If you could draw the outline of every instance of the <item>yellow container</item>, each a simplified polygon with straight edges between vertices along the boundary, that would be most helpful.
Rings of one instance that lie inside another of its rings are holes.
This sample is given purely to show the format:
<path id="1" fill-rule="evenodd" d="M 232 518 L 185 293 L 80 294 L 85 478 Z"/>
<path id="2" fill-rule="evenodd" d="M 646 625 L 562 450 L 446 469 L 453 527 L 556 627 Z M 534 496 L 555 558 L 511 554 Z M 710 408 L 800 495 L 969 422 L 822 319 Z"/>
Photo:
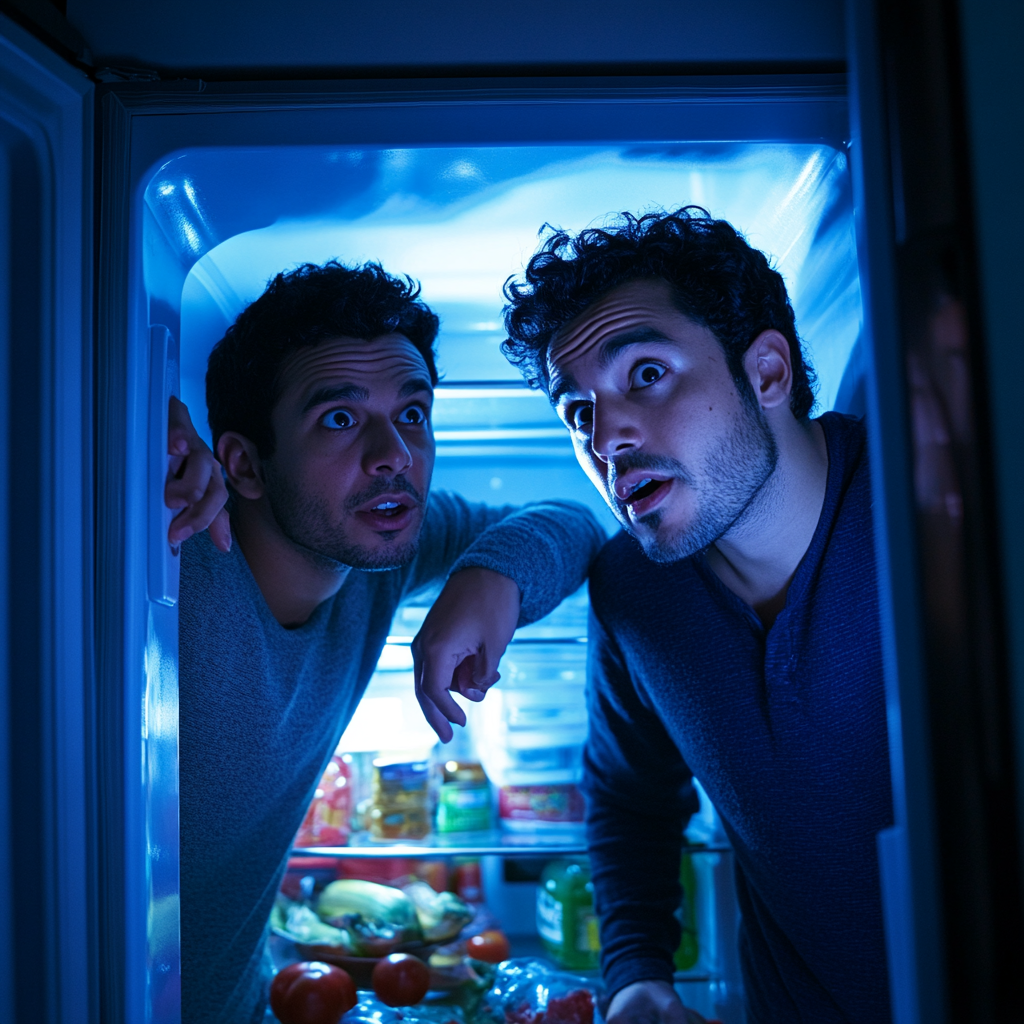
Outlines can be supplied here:
<path id="1" fill-rule="evenodd" d="M 369 815 L 369 830 L 376 839 L 421 839 L 430 832 L 430 775 L 428 762 L 408 762 L 379 764 L 375 762 L 373 768 L 371 804 Z"/>

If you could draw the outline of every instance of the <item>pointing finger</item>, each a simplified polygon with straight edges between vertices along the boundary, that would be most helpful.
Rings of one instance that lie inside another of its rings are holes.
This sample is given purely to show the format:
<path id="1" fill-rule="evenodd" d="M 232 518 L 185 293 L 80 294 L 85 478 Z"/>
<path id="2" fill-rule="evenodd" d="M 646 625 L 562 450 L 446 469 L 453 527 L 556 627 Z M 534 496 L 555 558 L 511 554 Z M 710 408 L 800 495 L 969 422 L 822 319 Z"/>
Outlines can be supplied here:
<path id="1" fill-rule="evenodd" d="M 414 675 L 417 698 L 427 721 L 444 742 L 448 742 L 453 734 L 448 721 L 464 726 L 466 722 L 465 713 L 453 699 L 448 690 L 457 667 L 458 655 L 441 647 L 429 646 L 413 641 Z"/>
<path id="2" fill-rule="evenodd" d="M 451 741 L 454 735 L 452 727 L 444 716 L 426 696 L 421 694 L 419 698 L 420 707 L 428 723 L 435 732 L 442 743 L 447 743 Z"/>
<path id="3" fill-rule="evenodd" d="M 442 743 L 448 743 L 453 737 L 454 733 L 449 723 L 429 698 L 422 691 L 421 687 L 416 685 L 416 697 L 423 714 L 428 723 L 438 736 Z"/>
<path id="4" fill-rule="evenodd" d="M 425 696 L 429 698 L 446 719 L 461 726 L 466 724 L 465 712 L 452 698 L 450 691 L 454 676 L 460 664 L 460 653 L 440 645 L 425 647 L 422 651 L 421 681 L 420 686 Z"/>

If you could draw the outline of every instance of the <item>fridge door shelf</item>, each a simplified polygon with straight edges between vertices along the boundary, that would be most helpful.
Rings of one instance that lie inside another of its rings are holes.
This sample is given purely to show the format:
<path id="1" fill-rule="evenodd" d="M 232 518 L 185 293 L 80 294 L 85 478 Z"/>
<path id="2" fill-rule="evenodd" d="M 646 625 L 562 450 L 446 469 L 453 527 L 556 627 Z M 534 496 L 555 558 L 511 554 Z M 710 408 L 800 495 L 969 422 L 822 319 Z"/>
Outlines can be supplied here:
<path id="1" fill-rule="evenodd" d="M 291 857 L 322 857 L 375 859 L 396 857 L 413 858 L 500 856 L 519 859 L 585 855 L 587 851 L 585 839 L 577 833 L 546 832 L 534 833 L 506 833 L 495 830 L 487 832 L 438 835 L 431 835 L 422 840 L 410 842 L 386 842 L 374 841 L 356 834 L 351 845 L 292 848 Z M 682 853 L 697 855 L 731 852 L 731 848 L 723 844 L 685 844 Z"/>

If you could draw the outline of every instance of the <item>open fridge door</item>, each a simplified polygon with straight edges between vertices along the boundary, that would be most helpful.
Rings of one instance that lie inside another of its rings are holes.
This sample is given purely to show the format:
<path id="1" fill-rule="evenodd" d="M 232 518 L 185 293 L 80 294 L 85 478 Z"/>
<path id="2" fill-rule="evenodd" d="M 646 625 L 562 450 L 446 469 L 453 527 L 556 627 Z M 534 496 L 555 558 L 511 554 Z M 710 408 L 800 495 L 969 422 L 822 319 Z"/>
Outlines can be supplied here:
<path id="1" fill-rule="evenodd" d="M 0 407 L 0 652 L 0 934 L 0 1019 L 59 1024 L 98 1020 L 99 990 L 93 970 L 99 956 L 94 865 L 99 837 L 92 827 L 96 796 L 91 744 L 91 536 L 91 346 L 92 82 L 11 21 L 0 14 Z"/>

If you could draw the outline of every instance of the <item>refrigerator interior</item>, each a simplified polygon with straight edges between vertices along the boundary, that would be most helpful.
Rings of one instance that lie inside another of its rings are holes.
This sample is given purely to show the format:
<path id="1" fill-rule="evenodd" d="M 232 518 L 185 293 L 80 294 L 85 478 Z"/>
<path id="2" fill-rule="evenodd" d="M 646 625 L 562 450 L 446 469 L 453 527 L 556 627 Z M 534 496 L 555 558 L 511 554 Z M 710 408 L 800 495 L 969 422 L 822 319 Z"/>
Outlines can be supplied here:
<path id="1" fill-rule="evenodd" d="M 404 148 L 319 146 L 195 147 L 175 153 L 152 171 L 139 196 L 142 228 L 141 283 L 154 324 L 153 357 L 173 364 L 158 394 L 180 364 L 180 392 L 198 428 L 208 436 L 203 381 L 209 351 L 243 307 L 259 295 L 272 275 L 304 262 L 373 260 L 421 282 L 424 300 L 441 316 L 434 423 L 438 454 L 432 486 L 495 505 L 561 497 L 586 502 L 612 532 L 616 523 L 576 462 L 569 439 L 542 393 L 529 391 L 501 352 L 502 282 L 523 268 L 545 223 L 576 232 L 624 209 L 634 213 L 697 204 L 738 227 L 753 245 L 769 253 L 786 280 L 809 358 L 818 373 L 817 409 L 864 413 L 864 367 L 860 340 L 862 316 L 848 159 L 843 149 L 811 143 L 653 143 L 625 145 L 420 146 Z M 452 857 L 478 858 L 484 900 L 520 955 L 540 953 L 535 913 L 539 872 L 550 858 L 583 855 L 582 831 L 572 811 L 540 821 L 510 813 L 496 821 L 500 786 L 565 794 L 578 780 L 586 720 L 584 704 L 587 598 L 583 589 L 544 620 L 520 630 L 501 664 L 502 680 L 481 706 L 469 706 L 469 727 L 457 741 L 460 760 L 481 760 L 494 790 L 491 828 L 482 832 L 426 836 L 387 846 L 355 830 L 348 850 L 316 848 L 320 859 L 297 861 L 296 872 L 395 877 L 383 854 L 404 855 L 402 871 L 418 870 L 436 882 L 436 863 L 453 865 Z M 373 679 L 338 748 L 353 766 L 353 786 L 372 762 L 445 761 L 414 701 L 409 643 L 430 602 L 424 597 L 399 609 Z M 730 861 L 712 808 L 706 799 L 688 837 L 707 846 L 692 857 L 699 953 L 678 978 L 687 1005 L 729 1024 L 742 1021 Z"/>

